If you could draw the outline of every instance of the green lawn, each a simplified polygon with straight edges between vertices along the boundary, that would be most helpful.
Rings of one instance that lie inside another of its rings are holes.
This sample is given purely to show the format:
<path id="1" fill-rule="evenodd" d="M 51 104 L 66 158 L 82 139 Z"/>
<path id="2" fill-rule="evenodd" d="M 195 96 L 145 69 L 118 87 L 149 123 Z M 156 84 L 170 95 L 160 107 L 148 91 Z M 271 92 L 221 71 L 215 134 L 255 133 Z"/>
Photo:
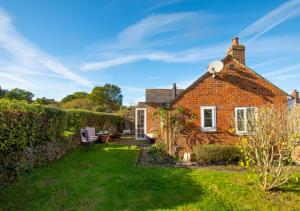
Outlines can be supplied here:
<path id="1" fill-rule="evenodd" d="M 60 160 L 52 164 L 34 169 L 26 174 L 23 178 L 0 191 L 0 210 L 129 210 L 155 210 L 159 209 L 196 210 L 231 210 L 244 209 L 277 210 L 300 209 L 300 182 L 285 187 L 282 192 L 271 194 L 262 192 L 253 184 L 247 182 L 247 173 L 225 172 L 209 170 L 194 170 L 174 168 L 152 167 L 139 167 L 135 165 L 139 149 L 135 147 L 112 145 L 106 146 L 98 145 L 86 147 L 80 147 Z"/>

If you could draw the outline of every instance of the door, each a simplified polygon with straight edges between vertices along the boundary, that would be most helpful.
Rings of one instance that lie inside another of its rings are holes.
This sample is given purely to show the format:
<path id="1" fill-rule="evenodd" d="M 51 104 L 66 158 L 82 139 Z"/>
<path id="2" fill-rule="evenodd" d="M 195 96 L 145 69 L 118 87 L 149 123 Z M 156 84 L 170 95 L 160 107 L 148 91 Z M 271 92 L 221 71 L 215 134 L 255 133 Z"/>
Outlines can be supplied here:
<path id="1" fill-rule="evenodd" d="M 135 136 L 136 140 L 145 140 L 146 138 L 146 108 L 136 108 L 135 117 Z"/>

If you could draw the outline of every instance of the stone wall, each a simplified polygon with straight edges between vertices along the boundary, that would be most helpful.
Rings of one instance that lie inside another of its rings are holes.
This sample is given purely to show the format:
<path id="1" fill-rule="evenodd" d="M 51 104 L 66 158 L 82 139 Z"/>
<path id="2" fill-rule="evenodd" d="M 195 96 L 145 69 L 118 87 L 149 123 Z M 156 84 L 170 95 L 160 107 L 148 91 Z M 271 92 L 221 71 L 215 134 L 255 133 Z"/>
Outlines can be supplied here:
<path id="1" fill-rule="evenodd" d="M 14 152 L 7 154 L 0 153 L 0 186 L 6 185 L 6 184 L 15 180 L 27 170 L 32 168 L 36 166 L 47 164 L 62 157 L 64 155 L 69 151 L 74 148 L 80 143 L 77 138 L 69 137 L 62 140 L 63 141 L 50 142 L 46 142 L 46 144 L 33 147 L 30 147 L 18 152 Z"/>

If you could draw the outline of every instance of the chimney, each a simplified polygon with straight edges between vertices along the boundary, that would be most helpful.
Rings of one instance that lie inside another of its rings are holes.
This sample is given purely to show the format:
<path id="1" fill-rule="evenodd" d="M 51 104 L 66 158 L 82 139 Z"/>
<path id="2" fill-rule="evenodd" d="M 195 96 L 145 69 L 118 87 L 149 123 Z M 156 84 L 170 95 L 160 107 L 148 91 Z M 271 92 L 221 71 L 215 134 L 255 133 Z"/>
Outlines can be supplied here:
<path id="1" fill-rule="evenodd" d="M 300 102 L 299 96 L 299 92 L 297 90 L 293 90 L 291 95 L 294 100 L 295 104 L 299 104 Z"/>
<path id="2" fill-rule="evenodd" d="M 177 95 L 177 90 L 176 83 L 173 83 L 172 92 L 172 98 L 174 99 Z"/>
<path id="3" fill-rule="evenodd" d="M 227 51 L 227 55 L 231 55 L 234 59 L 241 63 L 245 65 L 245 47 L 244 45 L 240 45 L 238 39 L 238 37 L 236 37 L 232 39 L 232 45 Z"/>

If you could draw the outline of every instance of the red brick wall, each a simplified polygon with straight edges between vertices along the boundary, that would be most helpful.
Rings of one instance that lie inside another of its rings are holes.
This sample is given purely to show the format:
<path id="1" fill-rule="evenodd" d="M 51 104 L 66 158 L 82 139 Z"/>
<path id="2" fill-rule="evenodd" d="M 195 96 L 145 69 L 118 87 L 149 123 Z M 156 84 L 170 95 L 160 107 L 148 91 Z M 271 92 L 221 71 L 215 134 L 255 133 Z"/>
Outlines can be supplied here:
<path id="1" fill-rule="evenodd" d="M 181 154 L 186 151 L 191 151 L 191 145 L 199 143 L 228 144 L 235 144 L 238 140 L 237 136 L 231 134 L 229 130 L 234 127 L 234 111 L 235 107 L 242 107 L 253 106 L 257 107 L 269 104 L 283 105 L 287 106 L 287 95 L 257 75 L 240 64 L 229 58 L 224 61 L 224 69 L 213 79 L 210 74 L 204 75 L 204 79 L 200 82 L 186 91 L 173 105 L 175 107 L 182 106 L 189 110 L 197 115 L 197 118 L 194 122 L 194 129 L 188 132 L 189 142 L 186 141 L 186 136 L 181 136 L 178 143 L 182 148 Z M 216 119 L 217 132 L 202 132 L 200 129 L 200 106 L 216 106 Z M 156 108 L 152 106 L 147 106 L 147 130 L 155 126 L 156 123 L 151 121 L 150 114 Z"/>
<path id="2" fill-rule="evenodd" d="M 151 116 L 152 118 L 152 113 L 155 112 L 156 109 L 159 108 L 160 105 L 158 104 L 147 104 L 146 111 L 147 115 L 146 124 L 147 130 L 146 128 L 146 133 L 153 133 L 153 130 L 156 128 L 160 127 L 160 121 L 157 119 L 152 119 Z"/>

